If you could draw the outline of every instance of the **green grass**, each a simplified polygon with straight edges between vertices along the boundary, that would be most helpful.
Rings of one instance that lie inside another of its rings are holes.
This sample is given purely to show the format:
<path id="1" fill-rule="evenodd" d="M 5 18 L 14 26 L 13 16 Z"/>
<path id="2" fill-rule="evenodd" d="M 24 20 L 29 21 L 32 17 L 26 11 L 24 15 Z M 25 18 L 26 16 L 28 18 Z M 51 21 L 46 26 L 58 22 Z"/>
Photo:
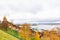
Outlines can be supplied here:
<path id="1" fill-rule="evenodd" d="M 31 37 L 31 40 L 35 40 L 35 38 L 33 37 Z"/>
<path id="2" fill-rule="evenodd" d="M 12 35 L 18 38 L 18 32 L 9 28 L 8 27 L 7 33 Z"/>
<path id="3" fill-rule="evenodd" d="M 5 31 L 0 30 L 0 40 L 19 40 L 17 38 L 4 32 Z"/>

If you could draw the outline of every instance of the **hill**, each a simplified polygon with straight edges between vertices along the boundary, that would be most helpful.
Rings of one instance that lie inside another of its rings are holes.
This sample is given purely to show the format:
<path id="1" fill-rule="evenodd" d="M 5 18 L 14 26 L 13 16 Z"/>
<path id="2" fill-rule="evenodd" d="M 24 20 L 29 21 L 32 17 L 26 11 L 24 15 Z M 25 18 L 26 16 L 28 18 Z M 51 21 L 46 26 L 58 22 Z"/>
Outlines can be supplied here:
<path id="1" fill-rule="evenodd" d="M 1 30 L 0 31 L 0 40 L 19 40 L 15 37 L 13 37 L 13 36 L 8 34 Z"/>

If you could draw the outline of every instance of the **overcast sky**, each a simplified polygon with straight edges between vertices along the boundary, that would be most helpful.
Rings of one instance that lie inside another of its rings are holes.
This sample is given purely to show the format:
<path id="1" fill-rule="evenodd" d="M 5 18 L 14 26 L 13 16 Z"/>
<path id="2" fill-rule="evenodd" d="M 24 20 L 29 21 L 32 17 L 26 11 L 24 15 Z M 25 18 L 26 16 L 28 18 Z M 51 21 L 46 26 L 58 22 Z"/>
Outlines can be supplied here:
<path id="1" fill-rule="evenodd" d="M 47 20 L 60 20 L 60 0 L 0 0 L 0 18 L 1 20 L 3 16 L 6 15 L 9 21 L 11 19 L 12 21 L 12 18 L 15 22 L 19 21 L 23 22 L 21 21 L 25 20 L 32 21 L 30 20 L 34 21 L 38 20 L 36 21 L 40 20 L 44 20 L 42 21 Z M 25 21 L 25 22 L 26 22 L 27 21 Z"/>

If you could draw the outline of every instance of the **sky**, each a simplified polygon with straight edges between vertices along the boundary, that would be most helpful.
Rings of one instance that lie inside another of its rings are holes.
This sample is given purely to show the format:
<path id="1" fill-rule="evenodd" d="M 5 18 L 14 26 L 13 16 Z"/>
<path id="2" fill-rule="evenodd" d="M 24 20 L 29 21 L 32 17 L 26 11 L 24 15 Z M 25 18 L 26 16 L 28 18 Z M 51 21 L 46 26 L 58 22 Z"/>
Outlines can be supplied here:
<path id="1" fill-rule="evenodd" d="M 18 23 L 27 22 L 32 22 L 35 21 L 33 22 L 38 21 L 38 22 L 45 21 L 56 21 L 60 22 L 60 21 L 57 20 L 60 20 L 60 0 L 0 0 L 0 18 L 2 21 L 3 16 L 6 16 L 9 21 L 13 20 L 14 23 Z"/>

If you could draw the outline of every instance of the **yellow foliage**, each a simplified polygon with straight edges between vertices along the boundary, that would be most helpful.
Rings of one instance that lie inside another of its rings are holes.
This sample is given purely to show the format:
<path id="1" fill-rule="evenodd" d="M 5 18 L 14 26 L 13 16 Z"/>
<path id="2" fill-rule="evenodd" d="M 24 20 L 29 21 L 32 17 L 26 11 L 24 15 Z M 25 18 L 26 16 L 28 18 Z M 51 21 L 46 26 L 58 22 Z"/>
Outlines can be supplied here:
<path id="1" fill-rule="evenodd" d="M 39 40 L 39 35 L 37 31 L 36 31 L 35 35 L 35 39 L 38 40 Z"/>
<path id="2" fill-rule="evenodd" d="M 21 37 L 25 39 L 26 40 L 30 40 L 30 33 L 31 33 L 30 29 L 30 25 L 28 24 L 22 24 L 24 25 L 20 25 L 22 26 L 19 33 L 19 39 Z"/>

